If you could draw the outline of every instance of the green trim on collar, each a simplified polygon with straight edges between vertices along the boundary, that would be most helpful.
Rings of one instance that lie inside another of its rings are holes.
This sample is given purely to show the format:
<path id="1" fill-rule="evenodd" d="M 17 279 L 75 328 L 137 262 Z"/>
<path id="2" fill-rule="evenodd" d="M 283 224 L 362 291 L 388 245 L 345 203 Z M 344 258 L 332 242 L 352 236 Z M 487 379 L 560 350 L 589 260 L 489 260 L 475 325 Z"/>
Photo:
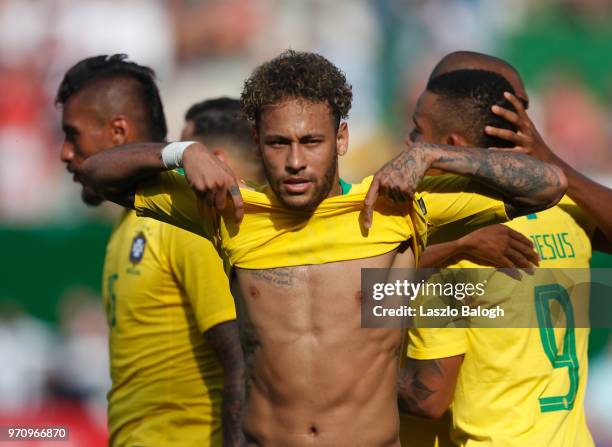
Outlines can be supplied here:
<path id="1" fill-rule="evenodd" d="M 345 182 L 341 177 L 339 180 L 340 187 L 341 185 L 342 195 L 345 195 L 349 193 L 352 187 L 352 184 Z"/>

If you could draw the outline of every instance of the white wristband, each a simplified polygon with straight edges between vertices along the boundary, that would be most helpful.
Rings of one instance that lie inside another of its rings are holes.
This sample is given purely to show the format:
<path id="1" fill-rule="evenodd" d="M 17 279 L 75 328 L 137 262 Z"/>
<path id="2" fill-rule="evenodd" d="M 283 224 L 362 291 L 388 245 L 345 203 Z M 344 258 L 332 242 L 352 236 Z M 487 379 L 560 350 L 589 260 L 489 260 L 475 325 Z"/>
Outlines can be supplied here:
<path id="1" fill-rule="evenodd" d="M 170 170 L 182 167 L 182 161 L 183 153 L 187 147 L 195 143 L 194 141 L 185 141 L 181 142 L 174 142 L 167 145 L 162 149 L 161 154 L 162 161 L 165 167 Z"/>

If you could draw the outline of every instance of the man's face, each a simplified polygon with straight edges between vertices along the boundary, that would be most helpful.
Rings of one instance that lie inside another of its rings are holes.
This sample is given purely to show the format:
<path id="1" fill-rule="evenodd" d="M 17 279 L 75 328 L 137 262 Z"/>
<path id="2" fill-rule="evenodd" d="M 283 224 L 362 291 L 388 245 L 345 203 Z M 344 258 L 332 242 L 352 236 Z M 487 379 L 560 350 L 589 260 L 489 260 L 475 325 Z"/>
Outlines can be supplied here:
<path id="1" fill-rule="evenodd" d="M 87 100 L 77 93 L 64 104 L 62 115 L 62 126 L 65 136 L 60 155 L 61 160 L 65 163 L 68 171 L 74 175 L 72 180 L 80 182 L 76 170 L 87 158 L 105 149 L 113 146 L 110 133 L 92 105 L 87 103 Z M 83 184 L 82 198 L 85 203 L 92 206 L 98 206 L 103 200 L 93 190 Z"/>
<path id="2" fill-rule="evenodd" d="M 422 93 L 417 102 L 413 117 L 413 128 L 406 140 L 407 145 L 413 142 L 419 142 L 439 144 L 444 144 L 443 137 L 436 132 L 435 119 L 436 108 L 435 107 L 436 95 L 426 90 Z"/>
<path id="3" fill-rule="evenodd" d="M 344 122 L 337 131 L 329 106 L 325 103 L 314 103 L 301 99 L 289 99 L 267 107 L 262 112 L 257 137 L 267 180 L 277 197 L 286 207 L 297 210 L 313 210 L 323 200 L 334 193 L 339 193 L 337 166 L 337 156 L 346 153 L 348 142 L 348 129 Z"/>

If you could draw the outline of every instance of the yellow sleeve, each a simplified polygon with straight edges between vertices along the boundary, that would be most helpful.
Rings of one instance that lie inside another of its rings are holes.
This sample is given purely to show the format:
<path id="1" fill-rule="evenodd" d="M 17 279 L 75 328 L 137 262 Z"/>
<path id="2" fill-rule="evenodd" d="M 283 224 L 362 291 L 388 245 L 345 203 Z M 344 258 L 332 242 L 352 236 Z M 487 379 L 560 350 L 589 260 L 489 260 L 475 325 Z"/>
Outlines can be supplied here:
<path id="1" fill-rule="evenodd" d="M 408 330 L 408 344 L 407 353 L 408 357 L 419 360 L 427 360 L 450 357 L 467 353 L 467 329 L 463 328 L 416 328 Z"/>
<path id="2" fill-rule="evenodd" d="M 579 226 L 583 228 L 588 237 L 590 238 L 594 235 L 597 225 L 590 216 L 586 213 L 568 196 L 565 194 L 558 204 L 559 207 L 573 218 Z"/>
<path id="3" fill-rule="evenodd" d="M 237 319 L 233 297 L 230 292 L 228 277 L 225 273 L 223 263 L 211 242 L 197 235 L 172 226 L 164 226 L 167 236 L 164 240 L 169 245 L 164 252 L 169 254 L 169 262 L 174 275 L 184 291 L 193 310 L 199 330 L 203 333 L 221 323 Z"/>
<path id="4" fill-rule="evenodd" d="M 201 216 L 201 211 L 206 207 L 200 207 L 197 198 L 183 175 L 176 171 L 167 171 L 154 178 L 141 184 L 135 194 L 134 205 L 137 215 L 156 219 L 170 224 L 210 239 L 212 234 L 210 217 Z"/>
<path id="5" fill-rule="evenodd" d="M 433 237 L 438 230 L 443 229 L 446 234 L 456 233 L 451 236 L 455 239 L 479 227 L 493 224 L 506 222 L 510 220 L 506 213 L 505 205 L 501 196 L 494 191 L 477 182 L 466 177 L 454 175 L 444 175 L 440 176 L 426 177 L 419 186 L 419 191 L 423 200 L 427 220 L 430 226 L 429 234 Z"/>

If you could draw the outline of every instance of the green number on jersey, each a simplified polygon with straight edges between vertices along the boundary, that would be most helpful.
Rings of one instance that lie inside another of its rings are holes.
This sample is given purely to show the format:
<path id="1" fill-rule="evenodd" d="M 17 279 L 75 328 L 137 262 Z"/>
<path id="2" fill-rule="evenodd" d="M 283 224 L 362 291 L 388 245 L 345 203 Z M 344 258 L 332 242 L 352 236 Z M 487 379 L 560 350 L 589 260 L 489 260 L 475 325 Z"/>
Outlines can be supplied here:
<path id="1" fill-rule="evenodd" d="M 536 312 L 540 329 L 540 335 L 544 350 L 554 369 L 567 367 L 569 379 L 569 390 L 565 396 L 539 397 L 541 412 L 547 412 L 569 410 L 573 408 L 578 388 L 579 376 L 579 365 L 577 356 L 572 303 L 565 289 L 557 284 L 550 284 L 535 287 L 535 302 Z M 566 329 L 563 342 L 562 353 L 558 352 L 551 316 L 550 301 L 557 301 L 565 313 L 566 323 Z"/>
<path id="2" fill-rule="evenodd" d="M 118 274 L 113 274 L 108 277 L 108 283 L 109 305 L 110 307 L 108 317 L 108 324 L 112 327 L 116 327 L 116 296 L 114 287 L 115 283 L 118 279 Z"/>

